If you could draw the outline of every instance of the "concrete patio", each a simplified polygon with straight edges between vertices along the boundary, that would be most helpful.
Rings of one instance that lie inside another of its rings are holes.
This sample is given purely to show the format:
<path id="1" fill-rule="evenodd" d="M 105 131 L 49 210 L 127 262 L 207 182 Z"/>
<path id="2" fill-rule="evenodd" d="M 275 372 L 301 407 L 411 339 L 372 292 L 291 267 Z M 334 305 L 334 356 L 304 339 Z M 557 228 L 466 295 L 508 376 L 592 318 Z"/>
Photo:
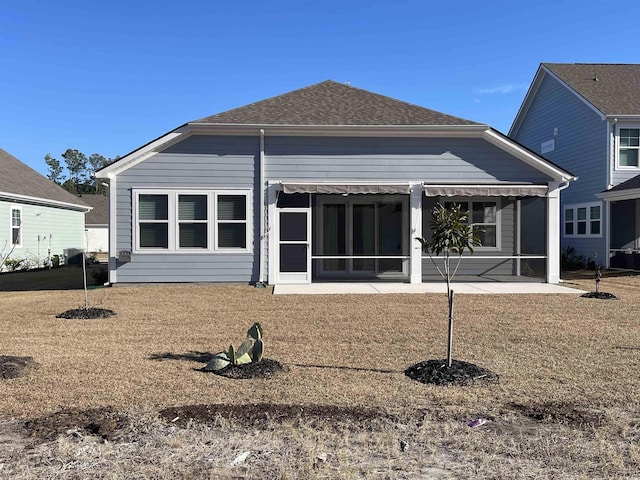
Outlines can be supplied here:
<path id="1" fill-rule="evenodd" d="M 338 294 L 393 294 L 446 293 L 446 284 L 442 282 L 432 282 L 419 284 L 378 282 L 370 283 L 316 283 L 300 285 L 275 285 L 273 294 L 290 295 Z M 573 294 L 578 295 L 586 292 L 585 291 L 561 285 L 533 282 L 479 282 L 454 282 L 452 288 L 456 294 Z"/>

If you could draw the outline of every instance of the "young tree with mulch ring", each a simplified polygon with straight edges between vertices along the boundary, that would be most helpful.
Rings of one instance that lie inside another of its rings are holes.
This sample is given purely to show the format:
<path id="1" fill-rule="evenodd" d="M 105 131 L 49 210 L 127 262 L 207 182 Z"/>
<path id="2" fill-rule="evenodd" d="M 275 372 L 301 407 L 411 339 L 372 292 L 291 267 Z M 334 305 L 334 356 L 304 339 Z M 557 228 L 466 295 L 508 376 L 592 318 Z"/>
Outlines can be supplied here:
<path id="1" fill-rule="evenodd" d="M 482 245 L 480 239 L 475 233 L 468 221 L 468 215 L 459 204 L 454 204 L 449 208 L 437 203 L 430 212 L 432 218 L 430 222 L 431 234 L 431 239 L 416 238 L 422 245 L 423 252 L 427 253 L 442 278 L 446 281 L 448 304 L 448 339 L 446 369 L 440 360 L 422 362 L 409 368 L 405 373 L 409 376 L 424 383 L 468 385 L 478 379 L 482 379 L 486 381 L 497 378 L 493 373 L 469 363 L 457 361 L 454 369 L 454 363 L 452 357 L 454 292 L 451 287 L 451 282 L 460 265 L 463 253 L 466 249 L 473 254 L 474 248 Z M 442 268 L 436 263 L 434 256 L 443 256 L 443 264 Z M 453 267 L 451 259 L 457 256 L 457 261 Z"/>

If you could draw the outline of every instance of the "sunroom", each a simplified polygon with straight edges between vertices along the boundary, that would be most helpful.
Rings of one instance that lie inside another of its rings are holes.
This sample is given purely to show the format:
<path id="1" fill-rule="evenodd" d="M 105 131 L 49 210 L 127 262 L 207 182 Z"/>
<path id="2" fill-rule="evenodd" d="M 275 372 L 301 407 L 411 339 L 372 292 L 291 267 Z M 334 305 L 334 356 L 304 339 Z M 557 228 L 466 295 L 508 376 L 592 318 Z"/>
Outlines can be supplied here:
<path id="1" fill-rule="evenodd" d="M 547 277 L 547 223 L 548 185 L 514 184 L 475 185 L 463 184 L 431 184 L 423 182 L 406 182 L 366 184 L 358 183 L 307 183 L 280 181 L 269 183 L 269 210 L 269 283 L 278 284 L 347 281 L 382 281 L 420 283 L 440 278 L 434 263 L 439 264 L 443 258 L 431 258 L 423 253 L 416 237 L 429 238 L 430 211 L 438 202 L 447 206 L 458 202 L 468 213 L 468 220 L 482 241 L 482 246 L 476 249 L 473 255 L 464 255 L 458 274 L 476 280 L 505 281 L 544 281 Z"/>

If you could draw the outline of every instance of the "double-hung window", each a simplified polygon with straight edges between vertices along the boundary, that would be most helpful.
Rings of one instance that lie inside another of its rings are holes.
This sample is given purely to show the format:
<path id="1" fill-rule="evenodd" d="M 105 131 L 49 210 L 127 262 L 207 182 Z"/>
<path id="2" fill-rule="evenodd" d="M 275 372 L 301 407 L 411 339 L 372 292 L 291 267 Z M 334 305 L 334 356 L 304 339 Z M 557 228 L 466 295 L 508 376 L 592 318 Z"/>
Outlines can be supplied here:
<path id="1" fill-rule="evenodd" d="M 22 244 L 22 213 L 21 209 L 17 208 L 11 208 L 11 230 L 10 235 L 11 241 L 11 245 L 19 248 Z"/>
<path id="2" fill-rule="evenodd" d="M 455 204 L 460 205 L 462 210 L 467 213 L 467 222 L 471 225 L 473 233 L 478 236 L 481 242 L 481 248 L 485 247 L 490 248 L 500 248 L 499 205 L 498 201 L 494 200 L 470 200 L 460 199 L 462 200 L 448 201 L 444 203 L 445 207 L 449 208 Z"/>
<path id="3" fill-rule="evenodd" d="M 602 217 L 602 205 L 598 202 L 585 204 L 571 205 L 564 206 L 564 230 L 563 232 L 565 237 L 597 237 L 601 236 Z"/>
<path id="4" fill-rule="evenodd" d="M 251 227 L 249 211 L 250 205 L 250 192 L 246 190 L 238 191 L 172 191 L 136 189 L 134 193 L 135 227 L 134 238 L 134 250 L 138 252 L 155 252 L 160 251 L 193 252 L 211 251 L 220 252 L 250 252 Z"/>
<path id="5" fill-rule="evenodd" d="M 619 142 L 618 149 L 618 167 L 624 168 L 635 167 L 640 167 L 640 160 L 639 156 L 640 148 L 640 128 L 619 128 L 618 133 Z"/>

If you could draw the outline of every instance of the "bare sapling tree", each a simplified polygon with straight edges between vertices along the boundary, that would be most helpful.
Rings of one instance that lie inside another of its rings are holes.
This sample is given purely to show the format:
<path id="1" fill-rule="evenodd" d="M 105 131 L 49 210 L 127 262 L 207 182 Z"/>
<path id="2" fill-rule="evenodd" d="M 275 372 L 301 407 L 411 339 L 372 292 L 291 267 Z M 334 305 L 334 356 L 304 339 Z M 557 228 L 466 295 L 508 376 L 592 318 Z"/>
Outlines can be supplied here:
<path id="1" fill-rule="evenodd" d="M 14 242 L 11 246 L 11 248 L 8 248 L 8 240 L 5 240 L 5 243 L 0 251 L 0 273 L 2 272 L 5 265 L 10 256 L 13 252 L 16 246 Z"/>
<path id="2" fill-rule="evenodd" d="M 448 304 L 448 335 L 447 366 L 452 367 L 453 319 L 453 306 L 454 292 L 451 288 L 451 281 L 457 272 L 461 262 L 464 251 L 468 250 L 472 255 L 475 247 L 481 246 L 480 238 L 474 233 L 473 227 L 468 223 L 468 215 L 459 204 L 454 204 L 448 208 L 440 204 L 436 204 L 430 212 L 431 216 L 430 224 L 431 236 L 429 240 L 419 237 L 415 238 L 422 244 L 422 249 L 430 258 L 441 277 L 446 281 Z M 442 268 L 436 261 L 434 257 L 442 256 L 443 261 Z M 451 262 L 452 257 L 458 258 L 453 269 Z"/>

